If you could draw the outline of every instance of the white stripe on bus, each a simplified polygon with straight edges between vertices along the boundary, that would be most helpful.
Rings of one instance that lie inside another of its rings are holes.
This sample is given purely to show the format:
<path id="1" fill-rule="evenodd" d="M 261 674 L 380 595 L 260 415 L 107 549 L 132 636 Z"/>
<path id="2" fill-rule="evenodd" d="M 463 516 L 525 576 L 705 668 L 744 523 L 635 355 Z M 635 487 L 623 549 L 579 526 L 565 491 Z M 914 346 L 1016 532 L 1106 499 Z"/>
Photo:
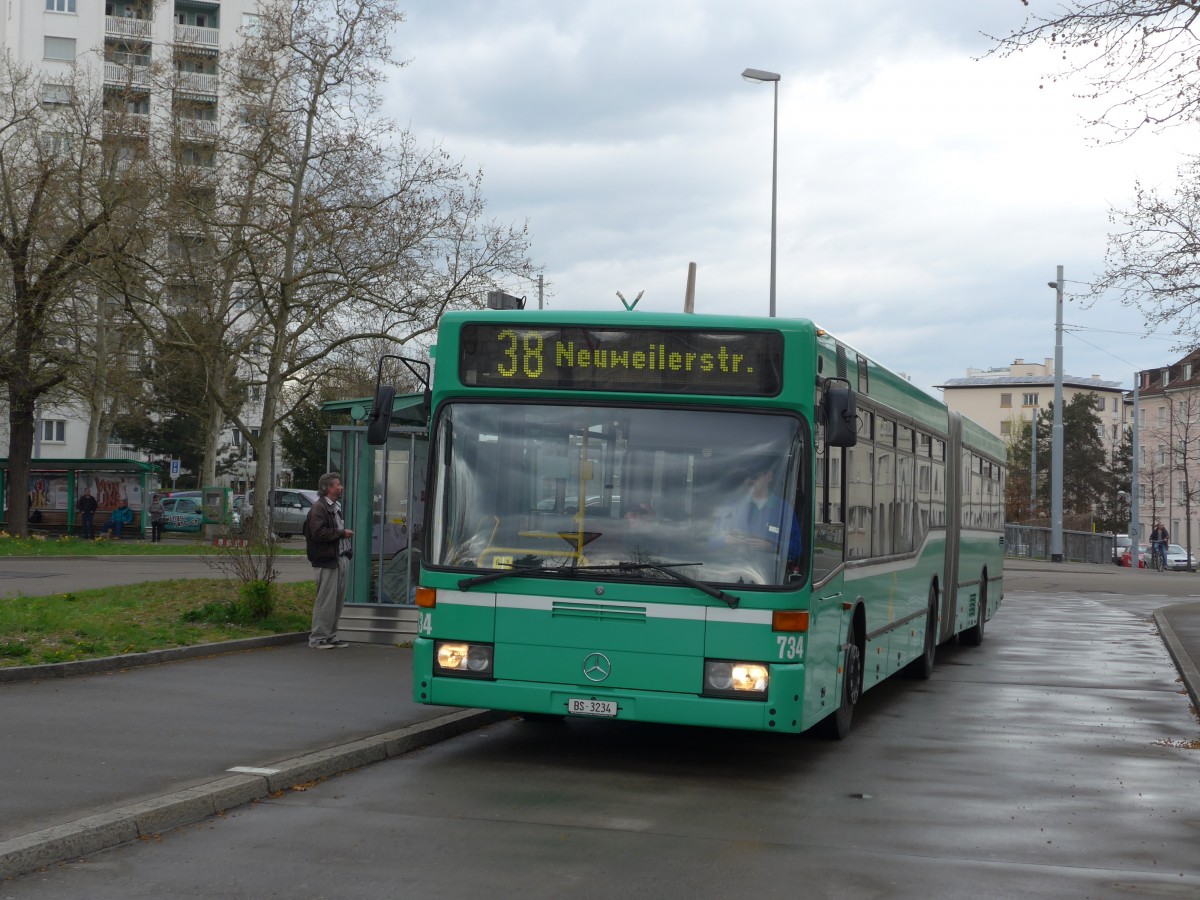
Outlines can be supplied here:
<path id="1" fill-rule="evenodd" d="M 644 613 L 647 618 L 723 622 L 760 625 L 770 625 L 772 618 L 771 610 L 740 609 L 655 603 L 636 603 L 599 599 L 595 600 L 544 596 L 499 595 L 488 592 L 457 592 L 438 589 L 437 604 L 552 612 L 555 604 L 589 606 L 618 613 Z"/>

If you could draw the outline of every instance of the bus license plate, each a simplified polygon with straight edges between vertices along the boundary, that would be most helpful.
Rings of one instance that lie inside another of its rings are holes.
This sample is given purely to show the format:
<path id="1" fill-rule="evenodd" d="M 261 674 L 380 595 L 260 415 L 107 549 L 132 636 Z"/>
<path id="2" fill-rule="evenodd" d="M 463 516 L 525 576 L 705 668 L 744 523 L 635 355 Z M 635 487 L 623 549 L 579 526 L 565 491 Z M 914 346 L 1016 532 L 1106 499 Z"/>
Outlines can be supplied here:
<path id="1" fill-rule="evenodd" d="M 568 703 L 568 713 L 574 715 L 608 717 L 616 717 L 618 710 L 616 701 L 575 698 L 569 698 Z"/>

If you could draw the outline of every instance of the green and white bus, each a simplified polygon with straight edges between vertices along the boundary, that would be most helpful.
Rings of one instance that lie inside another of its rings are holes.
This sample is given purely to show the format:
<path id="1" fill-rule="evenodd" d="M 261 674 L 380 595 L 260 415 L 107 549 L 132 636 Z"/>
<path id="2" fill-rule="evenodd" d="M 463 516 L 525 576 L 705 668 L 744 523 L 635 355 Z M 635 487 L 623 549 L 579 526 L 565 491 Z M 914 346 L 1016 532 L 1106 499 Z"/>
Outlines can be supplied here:
<path id="1" fill-rule="evenodd" d="M 809 321 L 673 314 L 488 311 L 446 314 L 439 328 L 432 381 L 428 494 L 414 653 L 414 699 L 421 703 L 506 710 L 538 716 L 582 716 L 797 733 L 819 724 L 836 738 L 847 734 L 860 693 L 901 671 L 928 678 L 941 642 L 979 643 L 1002 598 L 1004 446 L 1000 440 Z M 369 441 L 386 436 L 392 395 L 384 387 Z"/>

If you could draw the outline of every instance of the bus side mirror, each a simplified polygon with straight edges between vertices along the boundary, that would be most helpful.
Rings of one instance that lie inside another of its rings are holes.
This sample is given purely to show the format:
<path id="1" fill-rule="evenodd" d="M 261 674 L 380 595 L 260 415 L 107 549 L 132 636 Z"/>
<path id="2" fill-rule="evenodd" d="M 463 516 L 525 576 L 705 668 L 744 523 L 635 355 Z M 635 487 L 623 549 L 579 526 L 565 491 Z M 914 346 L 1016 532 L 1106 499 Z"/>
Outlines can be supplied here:
<path id="1" fill-rule="evenodd" d="M 823 403 L 823 414 L 827 446 L 835 447 L 851 447 L 857 445 L 857 420 L 855 394 L 848 384 L 831 384 L 826 385 Z"/>
<path id="2" fill-rule="evenodd" d="M 385 384 L 378 384 L 367 428 L 367 444 L 374 446 L 381 446 L 386 444 L 390 430 L 392 409 L 395 396 L 395 387 Z"/>

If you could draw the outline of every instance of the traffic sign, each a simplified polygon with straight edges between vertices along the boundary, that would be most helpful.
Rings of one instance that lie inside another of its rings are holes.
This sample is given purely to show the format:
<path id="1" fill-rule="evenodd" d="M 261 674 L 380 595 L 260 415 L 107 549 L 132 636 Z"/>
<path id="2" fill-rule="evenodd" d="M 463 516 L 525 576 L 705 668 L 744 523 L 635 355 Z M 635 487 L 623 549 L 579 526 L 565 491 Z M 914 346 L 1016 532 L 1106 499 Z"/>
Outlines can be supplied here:
<path id="1" fill-rule="evenodd" d="M 180 474 L 180 459 L 171 459 L 170 464 L 170 477 L 173 479 L 177 479 Z"/>

